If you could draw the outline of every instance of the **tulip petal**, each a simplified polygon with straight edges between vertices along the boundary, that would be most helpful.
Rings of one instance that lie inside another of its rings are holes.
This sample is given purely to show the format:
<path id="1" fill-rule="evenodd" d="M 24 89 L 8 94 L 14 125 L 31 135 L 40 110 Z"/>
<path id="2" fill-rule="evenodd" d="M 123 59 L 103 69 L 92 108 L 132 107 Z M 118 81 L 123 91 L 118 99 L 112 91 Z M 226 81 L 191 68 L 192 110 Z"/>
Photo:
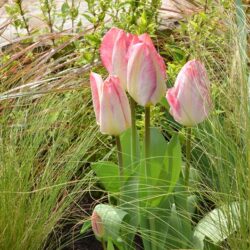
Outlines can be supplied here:
<path id="1" fill-rule="evenodd" d="M 209 82 L 206 75 L 204 66 L 199 62 L 195 60 L 191 60 L 183 69 L 184 74 L 180 74 L 180 78 L 176 80 L 180 80 L 185 84 L 185 88 L 186 89 L 182 88 L 178 95 L 178 99 L 180 99 L 182 108 L 183 117 L 185 117 L 186 123 L 193 124 L 197 124 L 201 122 L 208 116 L 210 103 L 210 96 L 208 95 L 209 91 Z"/>
<path id="2" fill-rule="evenodd" d="M 128 79 L 127 81 L 128 91 L 135 101 L 141 105 L 144 106 L 152 104 L 155 105 L 164 95 L 166 91 L 165 78 L 165 71 L 163 72 L 159 63 L 158 55 L 153 51 L 151 47 L 144 43 L 141 43 L 134 45 L 130 57 L 128 64 Z"/>
<path id="3" fill-rule="evenodd" d="M 153 46 L 154 47 L 153 41 L 152 40 L 150 36 L 146 33 L 143 34 L 139 36 L 139 41 L 148 45 L 149 46 Z"/>
<path id="4" fill-rule="evenodd" d="M 139 43 L 140 43 L 139 37 L 136 35 L 128 33 L 127 36 L 127 53 L 126 57 L 127 61 L 129 60 L 131 53 L 132 49 L 133 51 L 133 46 Z"/>
<path id="5" fill-rule="evenodd" d="M 154 64 L 151 57 L 150 58 L 150 53 L 146 44 L 140 43 L 133 46 L 133 51 L 131 52 L 131 56 L 128 63 L 128 91 L 135 101 L 139 104 L 143 106 L 148 105 L 151 97 L 153 93 L 156 88 L 156 74 L 154 68 Z"/>
<path id="6" fill-rule="evenodd" d="M 123 114 L 125 127 L 127 128 L 131 126 L 131 114 L 130 107 L 129 103 L 128 98 L 125 92 L 122 88 L 119 81 L 119 78 L 115 78 L 113 82 L 114 86 L 114 93 L 115 91 L 119 99 L 120 104 L 122 111 Z"/>
<path id="7" fill-rule="evenodd" d="M 91 217 L 91 221 L 92 229 L 94 233 L 97 237 L 103 237 L 104 235 L 104 231 L 105 231 L 103 223 L 101 218 L 98 214 L 98 213 L 94 211 Z"/>
<path id="8" fill-rule="evenodd" d="M 100 54 L 103 65 L 105 66 L 109 73 L 112 73 L 112 58 L 114 46 L 117 38 L 120 33 L 126 33 L 122 30 L 120 29 L 113 27 L 115 28 L 111 28 L 104 36 L 101 45 L 100 50 Z"/>
<path id="9" fill-rule="evenodd" d="M 90 81 L 91 87 L 92 97 L 94 108 L 97 124 L 100 124 L 100 98 L 102 91 L 103 85 L 103 81 L 101 76 L 100 75 L 93 72 L 91 72 L 90 77 Z"/>
<path id="10" fill-rule="evenodd" d="M 209 82 L 207 77 L 205 68 L 200 62 L 196 60 L 192 60 L 185 64 L 179 73 L 176 80 L 175 85 L 172 89 L 167 92 L 167 99 L 170 105 L 171 109 L 171 113 L 176 121 L 183 125 L 188 126 L 192 126 L 201 122 L 207 117 L 211 108 L 211 101 L 209 91 Z"/>
<path id="11" fill-rule="evenodd" d="M 127 81 L 126 76 L 127 78 L 127 37 L 126 33 L 122 32 L 120 32 L 117 36 L 113 49 L 112 60 L 112 74 L 119 76 L 121 83 L 124 89 L 126 89 Z"/>
<path id="12" fill-rule="evenodd" d="M 158 53 L 155 47 L 151 38 L 148 34 L 145 33 L 145 34 L 140 35 L 139 37 L 139 41 L 140 41 L 148 45 L 150 48 L 151 54 L 152 52 L 154 54 L 154 58 L 156 58 L 158 65 L 159 65 L 163 75 L 166 75 L 166 67 L 163 59 Z"/>
<path id="13" fill-rule="evenodd" d="M 156 82 L 157 82 L 155 90 L 150 98 L 151 99 L 151 103 L 154 105 L 161 100 L 161 99 L 164 95 L 166 91 L 166 82 L 165 84 L 166 78 L 166 71 L 165 64 L 163 60 L 159 55 L 159 54 L 155 52 L 156 51 L 150 49 L 151 57 L 153 60 L 155 70 L 156 74 Z"/>
<path id="14" fill-rule="evenodd" d="M 168 89 L 166 96 L 167 99 L 169 104 L 170 104 L 172 111 L 173 112 L 178 114 L 180 111 L 180 104 L 177 98 L 176 98 L 178 93 L 178 89 L 177 91 L 175 87 Z"/>
<path id="15" fill-rule="evenodd" d="M 125 92 L 121 86 L 120 82 L 118 77 L 114 76 L 110 76 L 104 83 L 103 92 L 100 103 L 100 129 L 102 133 L 106 134 L 115 135 L 119 135 L 129 127 L 131 126 L 130 110 L 129 105 L 128 99 Z"/>

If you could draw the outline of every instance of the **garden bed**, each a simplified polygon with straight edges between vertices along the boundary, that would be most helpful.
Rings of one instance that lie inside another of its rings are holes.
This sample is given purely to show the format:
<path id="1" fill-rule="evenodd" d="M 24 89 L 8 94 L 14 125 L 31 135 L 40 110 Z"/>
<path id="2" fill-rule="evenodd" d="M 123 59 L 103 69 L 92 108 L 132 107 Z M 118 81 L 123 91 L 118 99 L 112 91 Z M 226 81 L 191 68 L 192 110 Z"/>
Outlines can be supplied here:
<path id="1" fill-rule="evenodd" d="M 248 26 L 246 13 L 249 7 L 244 3 L 228 1 L 219 2 L 201 1 L 134 1 L 93 0 L 79 1 L 49 1 L 41 0 L 31 5 L 28 1 L 10 1 L 4 5 L 0 2 L 0 159 L 2 167 L 0 173 L 0 249 L 65 249 L 93 250 L 106 249 L 138 250 L 189 249 L 249 249 L 249 152 L 250 146 L 249 127 L 249 67 L 247 35 Z M 148 93 L 141 79 L 149 85 L 154 83 L 153 94 L 146 98 Z M 115 92 L 101 92 L 98 86 L 112 86 Z M 189 112 L 187 116 L 175 109 L 178 105 Z M 111 112 L 105 121 L 105 113 L 111 105 Z M 125 118 L 114 112 L 120 108 Z M 97 110 L 104 104 L 106 109 Z M 203 86 L 198 91 L 194 87 Z M 125 64 L 129 71 L 124 72 Z M 135 67 L 142 73 L 135 72 Z M 107 36 L 113 32 L 111 39 Z M 119 115 L 119 121 L 114 120 Z"/>

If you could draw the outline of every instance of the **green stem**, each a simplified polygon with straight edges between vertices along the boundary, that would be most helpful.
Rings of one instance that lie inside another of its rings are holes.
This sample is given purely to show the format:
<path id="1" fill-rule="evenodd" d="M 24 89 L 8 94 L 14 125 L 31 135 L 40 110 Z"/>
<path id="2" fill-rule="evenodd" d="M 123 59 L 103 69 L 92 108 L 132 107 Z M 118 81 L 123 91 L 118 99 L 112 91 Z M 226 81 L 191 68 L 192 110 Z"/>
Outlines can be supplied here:
<path id="1" fill-rule="evenodd" d="M 149 162 L 150 154 L 150 106 L 146 107 L 145 108 L 145 162 L 146 180 L 150 175 L 150 166 Z"/>
<path id="2" fill-rule="evenodd" d="M 120 199 L 119 203 L 122 204 L 123 196 L 124 182 L 124 178 L 123 163 L 122 148 L 120 138 L 121 137 L 117 136 L 114 138 L 116 139 L 117 153 L 118 160 L 119 172 L 120 189 Z"/>
<path id="3" fill-rule="evenodd" d="M 107 250 L 106 244 L 104 240 L 102 239 L 101 241 L 103 250 Z"/>
<path id="4" fill-rule="evenodd" d="M 123 173 L 124 175 L 123 168 L 123 161 L 122 152 L 122 148 L 120 138 L 121 137 L 117 136 L 114 138 L 116 139 L 117 153 L 118 159 L 119 173 L 121 181 L 123 180 Z"/>
<path id="5" fill-rule="evenodd" d="M 149 220 L 150 229 L 151 239 L 151 249 L 149 250 L 157 250 L 157 244 L 158 244 L 157 240 L 157 236 L 155 219 L 154 217 L 150 217 Z"/>
<path id="6" fill-rule="evenodd" d="M 191 156 L 191 136 L 192 130 L 189 126 L 186 131 L 186 160 L 185 177 L 185 186 L 188 187 L 189 185 L 190 166 Z"/>
<path id="7" fill-rule="evenodd" d="M 29 36 L 31 35 L 30 33 L 29 26 L 25 17 L 25 15 L 22 5 L 22 1 L 19 1 L 17 2 L 20 13 L 24 24 L 26 30 Z"/>
<path id="8" fill-rule="evenodd" d="M 137 153 L 136 136 L 137 132 L 136 131 L 136 117 L 135 112 L 136 104 L 135 102 L 131 97 L 130 101 L 131 117 L 131 162 L 134 163 L 136 161 L 137 157 Z"/>

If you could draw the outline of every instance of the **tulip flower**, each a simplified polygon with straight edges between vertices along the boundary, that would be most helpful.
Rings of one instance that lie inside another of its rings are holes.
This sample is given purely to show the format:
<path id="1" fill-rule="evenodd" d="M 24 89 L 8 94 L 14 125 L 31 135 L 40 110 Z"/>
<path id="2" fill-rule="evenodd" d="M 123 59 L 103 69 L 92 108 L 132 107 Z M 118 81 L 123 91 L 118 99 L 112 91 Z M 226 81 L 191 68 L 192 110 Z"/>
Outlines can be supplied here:
<path id="1" fill-rule="evenodd" d="M 91 221 L 92 229 L 95 235 L 98 237 L 102 238 L 104 235 L 104 225 L 103 225 L 101 217 L 99 216 L 97 212 L 94 211 L 91 217 Z"/>
<path id="2" fill-rule="evenodd" d="M 103 38 L 100 49 L 100 53 L 102 62 L 110 74 L 117 75 L 120 79 L 122 85 L 125 90 L 127 89 L 127 71 L 128 55 L 130 47 L 131 46 L 139 41 L 138 36 L 127 33 L 121 29 L 115 28 L 111 28 L 105 35 Z"/>
<path id="3" fill-rule="evenodd" d="M 174 87 L 168 90 L 166 97 L 170 105 L 170 112 L 176 121 L 181 124 L 187 126 L 193 126 L 201 122 L 206 119 L 208 115 L 211 108 L 211 100 L 209 90 L 209 83 L 204 65 L 197 60 L 193 60 L 186 63 L 179 73 L 176 80 Z"/>
<path id="4" fill-rule="evenodd" d="M 136 102 L 140 105 L 145 107 L 147 106 L 154 105 L 159 102 L 166 92 L 166 71 L 164 62 L 161 56 L 157 52 L 150 37 L 146 34 L 142 34 L 144 35 L 139 36 L 139 42 L 132 45 L 130 49 L 129 56 L 127 74 L 127 89 L 129 93 Z"/>
<path id="5" fill-rule="evenodd" d="M 95 73 L 91 73 L 90 78 L 92 96 L 97 123 L 100 125 L 100 131 L 104 134 L 114 135 L 116 136 L 120 134 L 124 131 L 131 126 L 131 122 L 130 109 L 129 102 L 124 89 L 123 89 L 117 76 L 109 76 L 104 82 L 101 76 Z"/>

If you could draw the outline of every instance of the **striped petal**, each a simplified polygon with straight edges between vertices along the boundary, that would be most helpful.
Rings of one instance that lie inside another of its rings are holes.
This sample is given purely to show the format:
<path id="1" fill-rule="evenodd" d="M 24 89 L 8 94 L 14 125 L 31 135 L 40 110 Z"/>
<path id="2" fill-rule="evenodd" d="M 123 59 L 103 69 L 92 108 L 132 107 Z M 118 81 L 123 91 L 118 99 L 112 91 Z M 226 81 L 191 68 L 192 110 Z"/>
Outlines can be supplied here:
<path id="1" fill-rule="evenodd" d="M 94 108 L 97 124 L 100 124 L 100 98 L 102 93 L 103 83 L 102 77 L 100 75 L 93 72 L 91 72 L 90 77 L 90 81 L 91 87 L 92 97 Z"/>

